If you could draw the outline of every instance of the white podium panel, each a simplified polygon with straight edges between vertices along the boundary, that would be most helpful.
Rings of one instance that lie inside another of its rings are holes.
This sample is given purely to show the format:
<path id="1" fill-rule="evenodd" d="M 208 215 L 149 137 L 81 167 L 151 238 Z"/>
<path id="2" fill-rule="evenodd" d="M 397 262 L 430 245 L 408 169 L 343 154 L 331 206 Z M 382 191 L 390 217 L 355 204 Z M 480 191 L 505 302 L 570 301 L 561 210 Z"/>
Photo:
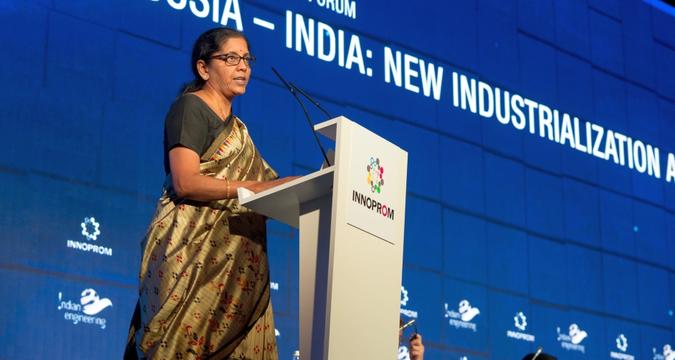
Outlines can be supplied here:
<path id="1" fill-rule="evenodd" d="M 314 126 L 316 131 L 334 140 L 336 144 L 334 165 L 264 192 L 240 199 L 241 205 L 300 229 L 300 359 L 395 359 L 397 354 L 406 188 L 407 153 L 384 139 L 344 117 L 339 117 Z"/>

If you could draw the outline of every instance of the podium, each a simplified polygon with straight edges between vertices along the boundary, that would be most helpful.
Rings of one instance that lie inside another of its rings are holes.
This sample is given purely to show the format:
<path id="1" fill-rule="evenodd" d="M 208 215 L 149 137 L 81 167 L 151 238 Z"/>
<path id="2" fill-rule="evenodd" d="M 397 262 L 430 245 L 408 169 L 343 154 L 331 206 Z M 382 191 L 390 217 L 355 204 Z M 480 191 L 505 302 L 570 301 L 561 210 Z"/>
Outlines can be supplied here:
<path id="1" fill-rule="evenodd" d="M 299 272 L 300 358 L 304 360 L 327 359 L 395 359 L 397 355 L 402 267 L 407 165 L 407 152 L 343 116 L 315 125 L 314 130 L 335 142 L 335 159 L 333 165 L 274 188 L 245 197 L 240 194 L 240 205 L 299 229 Z"/>

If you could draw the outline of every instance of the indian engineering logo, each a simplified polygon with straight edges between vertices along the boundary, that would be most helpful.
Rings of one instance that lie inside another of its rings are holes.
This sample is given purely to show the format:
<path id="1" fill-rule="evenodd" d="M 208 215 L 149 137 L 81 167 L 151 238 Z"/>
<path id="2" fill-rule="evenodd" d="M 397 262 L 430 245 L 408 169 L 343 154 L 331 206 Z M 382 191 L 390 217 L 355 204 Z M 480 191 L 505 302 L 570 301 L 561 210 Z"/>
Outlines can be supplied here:
<path id="1" fill-rule="evenodd" d="M 371 157 L 367 166 L 367 170 L 368 174 L 367 178 L 367 182 L 370 187 L 372 192 L 375 193 L 375 192 L 380 193 L 383 185 L 384 184 L 383 175 L 384 168 L 381 166 L 379 158 Z"/>
<path id="2" fill-rule="evenodd" d="M 658 353 L 657 349 L 655 348 L 652 349 L 654 356 L 653 355 L 653 360 L 675 360 L 675 351 L 670 344 L 664 344 L 662 354 Z"/>
<path id="3" fill-rule="evenodd" d="M 567 334 L 562 333 L 560 327 L 557 327 L 557 331 L 558 335 L 557 339 L 560 343 L 562 348 L 566 350 L 578 351 L 585 354 L 585 345 L 581 344 L 584 339 L 588 337 L 588 333 L 580 328 L 580 326 L 573 322 L 569 327 Z"/>
<path id="4" fill-rule="evenodd" d="M 87 288 L 81 292 L 79 301 L 65 300 L 62 292 L 58 292 L 58 305 L 57 310 L 62 311 L 64 315 L 64 319 L 75 325 L 81 324 L 96 325 L 102 329 L 106 328 L 107 319 L 99 315 L 104 309 L 114 306 L 109 298 L 101 298 L 95 290 L 91 288 Z"/>
<path id="5" fill-rule="evenodd" d="M 471 321 L 481 313 L 478 307 L 473 307 L 467 299 L 464 299 L 459 302 L 458 311 L 450 310 L 447 303 L 444 304 L 445 308 L 445 313 L 444 317 L 449 319 L 449 325 L 457 329 L 466 329 L 471 330 L 476 333 L 477 329 L 477 324 Z"/>

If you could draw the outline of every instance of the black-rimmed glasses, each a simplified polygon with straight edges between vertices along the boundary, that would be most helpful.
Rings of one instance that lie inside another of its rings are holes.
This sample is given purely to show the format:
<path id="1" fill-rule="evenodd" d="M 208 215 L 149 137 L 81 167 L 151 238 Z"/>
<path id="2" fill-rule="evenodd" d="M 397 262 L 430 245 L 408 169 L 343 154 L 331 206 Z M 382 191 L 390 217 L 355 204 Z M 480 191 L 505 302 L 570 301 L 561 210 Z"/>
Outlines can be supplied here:
<path id="1" fill-rule="evenodd" d="M 251 67 L 255 62 L 255 57 L 251 55 L 242 56 L 235 54 L 220 54 L 218 55 L 214 55 L 210 58 L 214 59 L 218 59 L 225 62 L 227 65 L 234 66 L 238 65 L 243 60 L 247 66 Z"/>

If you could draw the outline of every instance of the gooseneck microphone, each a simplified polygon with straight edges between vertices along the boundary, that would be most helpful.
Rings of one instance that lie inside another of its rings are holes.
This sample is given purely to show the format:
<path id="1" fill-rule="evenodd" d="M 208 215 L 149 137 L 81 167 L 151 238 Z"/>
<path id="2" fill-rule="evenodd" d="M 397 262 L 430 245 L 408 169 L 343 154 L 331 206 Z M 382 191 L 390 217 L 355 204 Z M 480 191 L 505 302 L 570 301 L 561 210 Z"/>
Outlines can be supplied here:
<path id="1" fill-rule="evenodd" d="M 317 101 L 308 94 L 301 88 L 297 86 L 293 83 L 289 81 L 289 85 L 292 87 L 308 100 L 316 107 L 327 116 L 328 120 L 334 117 L 329 113 L 320 105 L 318 101 Z"/>
<path id="2" fill-rule="evenodd" d="M 271 68 L 274 73 L 286 87 L 300 105 L 302 109 L 311 131 L 320 149 L 325 161 L 327 166 L 331 166 L 331 164 L 326 153 L 314 128 L 308 112 L 304 104 L 300 99 L 297 94 L 298 92 L 310 101 L 314 105 L 325 114 L 330 118 L 331 118 L 330 114 L 321 107 L 318 103 L 302 90 L 291 83 L 287 82 L 274 67 Z"/>
<path id="3" fill-rule="evenodd" d="M 536 360 L 537 357 L 542 353 L 543 349 L 540 345 L 532 358 L 532 360 Z"/>

